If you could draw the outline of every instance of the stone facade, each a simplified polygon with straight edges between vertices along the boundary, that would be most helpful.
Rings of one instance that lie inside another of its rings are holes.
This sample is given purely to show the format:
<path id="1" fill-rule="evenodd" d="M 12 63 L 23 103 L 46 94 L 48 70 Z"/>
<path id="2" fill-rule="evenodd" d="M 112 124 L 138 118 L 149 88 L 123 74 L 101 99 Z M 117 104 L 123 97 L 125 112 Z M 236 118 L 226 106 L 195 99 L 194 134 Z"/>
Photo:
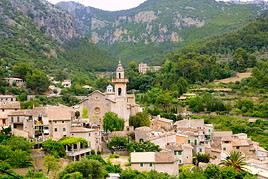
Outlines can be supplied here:
<path id="1" fill-rule="evenodd" d="M 134 115 L 137 113 L 142 111 L 141 107 L 135 103 L 135 96 L 127 94 L 127 86 L 128 80 L 125 76 L 124 69 L 121 63 L 119 63 L 117 68 L 115 77 L 112 81 L 115 87 L 109 85 L 105 93 L 99 91 L 95 91 L 92 93 L 80 103 L 79 108 L 82 114 L 84 109 L 88 111 L 88 125 L 93 126 L 102 127 L 103 118 L 106 112 L 114 112 L 120 117 L 125 120 L 125 126 L 128 126 L 128 121 L 130 116 Z"/>
<path id="2" fill-rule="evenodd" d="M 167 173 L 171 175 L 178 175 L 179 173 L 179 166 L 178 161 L 174 156 L 172 152 L 134 152 L 130 154 L 131 168 L 140 171 L 149 171 L 154 170 L 160 172 Z"/>

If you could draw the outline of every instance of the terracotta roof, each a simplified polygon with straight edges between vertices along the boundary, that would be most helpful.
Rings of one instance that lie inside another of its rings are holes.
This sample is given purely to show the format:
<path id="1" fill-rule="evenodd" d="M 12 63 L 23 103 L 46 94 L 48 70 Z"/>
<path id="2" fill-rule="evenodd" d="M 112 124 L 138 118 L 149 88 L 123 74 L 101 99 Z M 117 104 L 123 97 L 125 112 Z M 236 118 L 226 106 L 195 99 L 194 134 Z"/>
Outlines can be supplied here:
<path id="1" fill-rule="evenodd" d="M 6 113 L 0 113 L 0 119 L 7 119 L 8 118 L 8 114 Z"/>
<path id="2" fill-rule="evenodd" d="M 248 140 L 240 139 L 236 140 L 233 140 L 232 143 L 234 147 L 239 146 L 249 146 L 250 144 Z"/>
<path id="3" fill-rule="evenodd" d="M 8 114 L 8 116 L 31 116 L 32 114 L 31 115 L 30 110 L 17 110 L 19 111 L 14 111 Z"/>
<path id="4" fill-rule="evenodd" d="M 165 163 L 174 163 L 176 160 L 175 155 L 174 157 L 173 152 L 167 151 L 163 152 L 133 152 L 130 154 L 131 158 L 131 163 Z"/>
<path id="5" fill-rule="evenodd" d="M 15 102 L 0 102 L 0 108 L 3 109 L 20 109 L 20 102 L 13 101 Z"/>
<path id="6" fill-rule="evenodd" d="M 31 110 L 23 110 L 15 111 L 9 114 L 9 116 L 32 116 L 36 117 L 40 115 L 47 117 L 51 120 L 55 121 L 58 120 L 71 120 L 71 119 L 73 115 L 71 114 L 75 111 L 73 109 L 62 105 L 58 106 L 53 106 L 41 107 L 37 107 Z"/>
<path id="7" fill-rule="evenodd" d="M 90 132 L 95 131 L 94 129 L 90 129 L 82 127 L 72 127 L 70 132 L 73 133 L 86 133 Z"/>
<path id="8" fill-rule="evenodd" d="M 176 161 L 176 160 L 172 152 L 156 152 L 155 155 L 155 163 L 172 163 Z"/>
<path id="9" fill-rule="evenodd" d="M 135 131 L 148 131 L 148 132 L 153 130 L 149 127 L 143 126 L 145 127 L 140 127 L 135 129 Z"/>
<path id="10" fill-rule="evenodd" d="M 167 149 L 174 150 L 182 151 L 183 150 L 182 145 L 183 144 L 173 143 L 168 143 L 166 146 Z"/>

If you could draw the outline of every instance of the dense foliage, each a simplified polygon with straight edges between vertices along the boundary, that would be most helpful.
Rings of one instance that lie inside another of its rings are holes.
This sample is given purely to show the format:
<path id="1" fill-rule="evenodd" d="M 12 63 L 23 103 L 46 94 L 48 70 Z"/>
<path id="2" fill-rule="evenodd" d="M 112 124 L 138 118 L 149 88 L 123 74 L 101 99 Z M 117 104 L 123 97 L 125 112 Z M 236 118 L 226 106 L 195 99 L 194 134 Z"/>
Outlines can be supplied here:
<path id="1" fill-rule="evenodd" d="M 138 142 L 133 141 L 126 137 L 114 137 L 109 141 L 108 146 L 108 148 L 113 151 L 120 151 L 137 152 L 158 152 L 160 151 L 160 147 L 159 146 L 152 143 L 150 141 L 138 143 Z"/>
<path id="2" fill-rule="evenodd" d="M 31 147 L 32 147 L 31 143 L 27 141 L 23 138 L 19 137 L 11 137 L 1 133 L 0 136 L 0 160 L 15 168 L 25 168 L 32 165 L 31 160 Z"/>
<path id="3" fill-rule="evenodd" d="M 119 118 L 118 115 L 112 112 L 109 112 L 105 114 L 103 120 L 103 127 L 104 131 L 108 132 L 109 130 L 109 132 L 118 131 L 122 131 L 124 128 L 124 123 L 125 123 L 124 119 Z"/>
<path id="4" fill-rule="evenodd" d="M 85 158 L 80 161 L 71 163 L 60 173 L 59 178 L 68 178 L 71 173 L 73 176 L 75 172 L 78 172 L 84 177 L 82 178 L 96 178 L 96 179 L 100 178 L 101 179 L 102 177 L 103 179 L 106 174 L 106 172 L 104 168 L 100 162 L 96 160 L 89 160 Z M 79 174 L 78 173 L 74 175 L 79 177 Z"/>
<path id="5" fill-rule="evenodd" d="M 148 126 L 149 128 L 150 124 L 150 118 L 149 114 L 148 114 L 145 112 L 139 112 L 141 113 L 137 113 L 135 116 L 131 116 L 129 120 L 129 124 L 130 126 L 134 126 L 134 128 L 142 127 L 144 126 Z"/>

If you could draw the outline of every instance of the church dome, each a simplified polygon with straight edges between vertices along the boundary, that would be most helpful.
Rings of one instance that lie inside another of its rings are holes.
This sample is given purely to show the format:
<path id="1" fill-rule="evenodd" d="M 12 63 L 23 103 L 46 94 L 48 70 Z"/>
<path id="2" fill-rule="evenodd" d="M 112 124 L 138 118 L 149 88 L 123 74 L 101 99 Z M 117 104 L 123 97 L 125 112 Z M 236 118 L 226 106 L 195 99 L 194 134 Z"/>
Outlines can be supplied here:
<path id="1" fill-rule="evenodd" d="M 106 89 L 107 94 L 108 93 L 112 93 L 113 91 L 113 86 L 112 85 L 108 85 Z"/>

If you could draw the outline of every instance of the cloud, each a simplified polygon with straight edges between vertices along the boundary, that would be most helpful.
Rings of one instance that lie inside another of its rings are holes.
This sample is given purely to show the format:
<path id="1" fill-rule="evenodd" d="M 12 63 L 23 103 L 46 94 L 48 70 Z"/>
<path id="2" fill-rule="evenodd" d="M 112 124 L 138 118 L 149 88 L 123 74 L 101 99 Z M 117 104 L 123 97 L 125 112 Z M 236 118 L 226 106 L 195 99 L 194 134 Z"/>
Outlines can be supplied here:
<path id="1" fill-rule="evenodd" d="M 135 7 L 136 7 L 145 1 L 146 0 L 74 0 L 72 1 L 78 2 L 87 6 L 91 6 L 97 8 L 105 10 L 115 11 L 116 10 L 120 10 L 129 9 Z M 59 2 L 63 0 L 49 0 L 48 0 L 49 2 L 54 3 L 54 4 Z M 68 1 L 66 0 L 64 0 L 64 1 Z"/>

